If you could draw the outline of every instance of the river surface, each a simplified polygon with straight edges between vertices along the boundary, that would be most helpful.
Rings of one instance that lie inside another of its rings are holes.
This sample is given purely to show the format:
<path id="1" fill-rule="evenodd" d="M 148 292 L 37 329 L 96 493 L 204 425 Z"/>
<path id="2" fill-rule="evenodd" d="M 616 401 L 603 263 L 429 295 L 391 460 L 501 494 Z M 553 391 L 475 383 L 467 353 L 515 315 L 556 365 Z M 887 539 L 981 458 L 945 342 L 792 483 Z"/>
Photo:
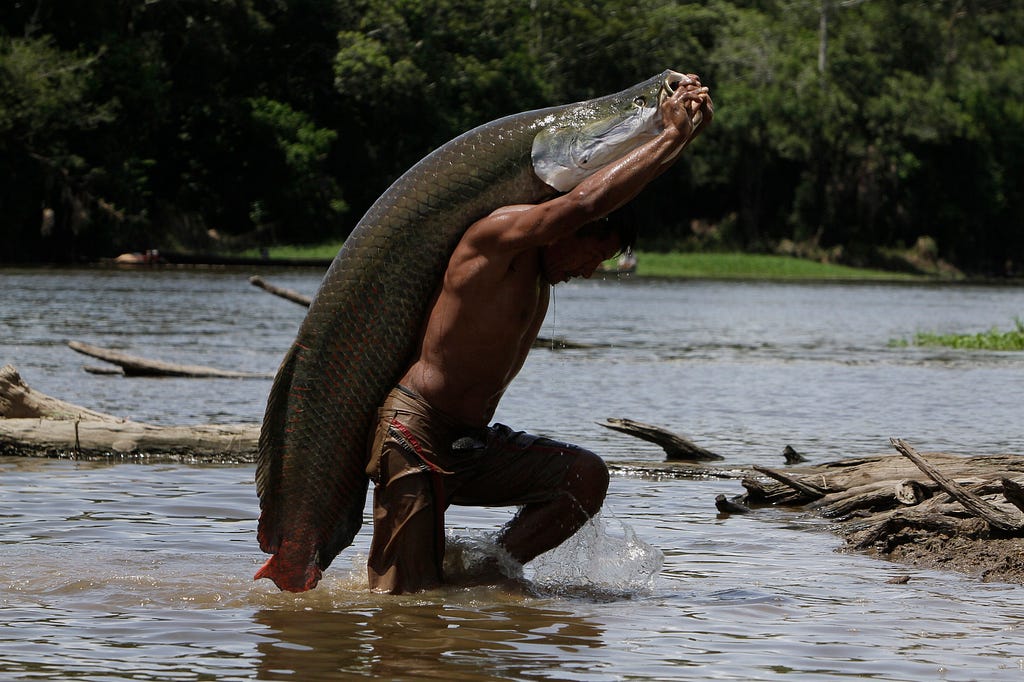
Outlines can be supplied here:
<path id="1" fill-rule="evenodd" d="M 739 482 L 614 474 L 604 513 L 571 541 L 525 568 L 531 587 L 522 595 L 484 586 L 389 598 L 365 588 L 366 527 L 309 594 L 289 595 L 251 577 L 264 558 L 254 541 L 258 509 L 251 465 L 205 465 L 0 458 L 0 680 L 626 680 L 798 680 L 1024 680 L 1024 587 L 982 583 L 970 576 L 914 569 L 839 550 L 842 544 L 822 520 L 778 508 L 730 518 L 716 514 L 714 497 L 741 493 Z M 582 349 L 535 349 L 498 411 L 497 420 L 585 445 L 614 462 L 664 459 L 657 447 L 599 426 L 606 417 L 627 417 L 676 431 L 739 465 L 783 466 L 781 452 L 788 443 L 814 461 L 887 452 L 889 436 L 903 437 L 918 449 L 974 454 L 1024 451 L 1022 440 L 1024 354 L 896 346 L 919 331 L 968 333 L 1008 327 L 1024 312 L 1024 287 L 792 284 L 624 280 L 560 284 L 542 335 L 588 345 Z M 271 380 L 134 379 L 85 373 L 82 366 L 102 364 L 69 350 L 72 339 L 156 359 L 272 374 L 294 336 L 305 309 L 248 285 L 249 273 L 311 296 L 322 270 L 96 270 L 0 270 L 0 364 L 13 363 L 32 388 L 91 408 L 157 424 L 254 423 L 261 418 Z M 448 515 L 452 545 L 474 549 L 510 516 L 509 510 L 453 508 Z"/>

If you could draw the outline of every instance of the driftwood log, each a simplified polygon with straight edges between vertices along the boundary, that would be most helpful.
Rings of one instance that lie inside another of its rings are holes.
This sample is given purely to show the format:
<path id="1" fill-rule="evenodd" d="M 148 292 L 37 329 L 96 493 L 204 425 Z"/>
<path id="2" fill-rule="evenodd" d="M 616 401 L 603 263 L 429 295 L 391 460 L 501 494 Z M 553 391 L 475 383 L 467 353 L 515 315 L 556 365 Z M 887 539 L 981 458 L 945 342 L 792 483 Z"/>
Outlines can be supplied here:
<path id="1" fill-rule="evenodd" d="M 963 456 L 936 452 L 920 453 L 904 440 L 892 439 L 891 444 L 899 454 L 859 458 L 849 458 L 822 464 L 789 466 L 785 471 L 755 465 L 744 471 L 730 470 L 738 475 L 746 492 L 732 498 L 718 494 L 714 504 L 721 515 L 748 514 L 764 506 L 794 507 L 834 521 L 829 527 L 844 538 L 849 550 L 872 552 L 890 560 L 927 568 L 942 568 L 979 576 L 982 580 L 1024 583 L 1024 457 L 1013 454 Z M 659 466 L 638 464 L 621 465 L 633 473 L 705 478 L 729 471 L 726 466 L 668 461 Z M 650 432 L 646 429 L 618 429 L 642 438 Z M 795 461 L 788 446 L 783 453 L 788 464 Z M 889 582 L 906 582 L 906 575 Z"/>
<path id="2" fill-rule="evenodd" d="M 67 344 L 72 350 L 119 366 L 125 376 L 134 377 L 142 376 L 159 377 L 224 378 L 267 378 L 273 375 L 225 370 L 198 365 L 179 364 L 147 359 L 77 341 L 71 341 Z M 108 373 L 87 366 L 86 370 L 98 373 Z"/>
<path id="3" fill-rule="evenodd" d="M 831 528 L 845 538 L 849 549 L 875 553 L 891 560 L 927 568 L 944 568 L 979 576 L 982 580 L 1024 583 L 1024 499 L 1021 495 L 1024 478 L 1024 457 L 1012 454 L 961 456 L 935 452 L 922 454 L 901 439 L 891 440 L 899 455 L 844 460 L 782 472 L 755 466 L 755 470 L 768 478 L 746 477 L 741 481 L 747 493 L 727 501 L 746 508 L 767 505 L 796 506 L 837 522 Z M 720 511 L 731 513 L 716 502 Z"/>
<path id="4" fill-rule="evenodd" d="M 260 427 L 253 425 L 156 426 L 132 421 L 112 422 L 20 418 L 0 420 L 0 455 L 66 457 L 83 458 L 142 457 L 172 460 L 219 462 L 254 462 Z"/>
<path id="5" fill-rule="evenodd" d="M 0 368 L 0 419 L 37 418 L 80 420 L 104 422 L 120 422 L 124 419 L 77 405 L 34 391 L 27 386 L 14 366 L 6 365 Z"/>
<path id="6" fill-rule="evenodd" d="M 606 418 L 605 422 L 597 422 L 601 426 L 630 435 L 655 444 L 663 448 L 669 460 L 697 462 L 720 461 L 723 457 L 699 446 L 689 440 L 660 427 L 623 418 Z"/>
<path id="7" fill-rule="evenodd" d="M 259 430 L 259 425 L 229 425 L 159 426 L 136 422 L 84 408 L 43 394 L 28 387 L 13 366 L 0 367 L 0 455 L 94 458 L 122 457 L 159 459 L 181 461 L 251 462 L 255 460 Z"/>
<path id="8" fill-rule="evenodd" d="M 280 297 L 293 302 L 304 306 L 308 308 L 311 304 L 312 298 L 289 289 L 280 287 L 270 284 L 258 276 L 252 276 L 248 279 L 251 284 Z"/>

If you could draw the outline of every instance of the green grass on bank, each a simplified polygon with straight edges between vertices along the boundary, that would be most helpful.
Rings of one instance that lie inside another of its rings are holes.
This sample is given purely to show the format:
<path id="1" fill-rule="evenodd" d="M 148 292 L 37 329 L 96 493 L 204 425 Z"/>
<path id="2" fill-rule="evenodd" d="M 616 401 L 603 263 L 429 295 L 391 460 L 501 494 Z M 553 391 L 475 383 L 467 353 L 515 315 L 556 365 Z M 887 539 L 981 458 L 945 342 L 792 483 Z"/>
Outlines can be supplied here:
<path id="1" fill-rule="evenodd" d="M 657 277 L 782 280 L 787 281 L 810 280 L 844 280 L 848 281 L 865 280 L 910 281 L 922 278 L 909 274 L 828 264 L 786 256 L 737 253 L 657 253 L 640 251 L 638 255 L 637 275 Z"/>
<path id="2" fill-rule="evenodd" d="M 1015 351 L 1024 351 L 1024 322 L 1018 317 L 1015 321 L 1015 328 L 1008 331 L 1002 331 L 994 327 L 986 332 L 970 334 L 943 334 L 927 332 L 919 332 L 914 336 L 913 344 L 920 346 L 940 346 L 958 349 L 980 350 Z M 906 340 L 894 342 L 890 345 L 903 346 L 910 345 Z"/>
<path id="3" fill-rule="evenodd" d="M 295 260 L 311 260 L 318 259 L 329 260 L 333 259 L 340 249 L 343 241 L 337 241 L 314 245 L 291 245 L 273 246 L 266 249 L 270 259 Z M 257 249 L 249 249 L 237 254 L 242 257 L 252 258 L 261 257 L 261 251 Z"/>
<path id="4" fill-rule="evenodd" d="M 798 281 L 802 280 L 855 281 L 861 280 L 884 281 L 905 281 L 920 280 L 924 277 L 895 272 L 859 268 L 830 264 L 784 256 L 736 253 L 667 253 L 639 251 L 636 276 L 647 277 L 768 280 Z M 340 248 L 341 241 L 312 246 L 288 246 L 270 247 L 269 254 L 271 259 L 332 259 Z M 256 256 L 257 252 L 253 251 L 244 255 Z M 614 266 L 614 258 L 609 264 Z"/>

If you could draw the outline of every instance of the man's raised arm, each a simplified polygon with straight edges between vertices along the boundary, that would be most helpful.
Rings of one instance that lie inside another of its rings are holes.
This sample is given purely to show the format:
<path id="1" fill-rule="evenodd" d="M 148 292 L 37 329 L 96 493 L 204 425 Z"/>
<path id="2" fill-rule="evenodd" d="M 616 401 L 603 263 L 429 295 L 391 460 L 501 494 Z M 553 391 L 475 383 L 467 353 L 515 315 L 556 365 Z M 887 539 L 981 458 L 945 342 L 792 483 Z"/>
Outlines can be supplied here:
<path id="1" fill-rule="evenodd" d="M 696 84 L 682 85 L 660 105 L 663 130 L 659 135 L 606 166 L 568 192 L 543 203 L 514 210 L 498 210 L 475 224 L 472 228 L 476 239 L 497 239 L 503 249 L 518 251 L 549 244 L 575 231 L 584 225 L 604 217 L 637 196 L 644 187 L 664 172 L 675 160 L 694 134 L 693 116 L 701 112 L 701 129 L 707 125 L 714 113 L 708 90 Z"/>

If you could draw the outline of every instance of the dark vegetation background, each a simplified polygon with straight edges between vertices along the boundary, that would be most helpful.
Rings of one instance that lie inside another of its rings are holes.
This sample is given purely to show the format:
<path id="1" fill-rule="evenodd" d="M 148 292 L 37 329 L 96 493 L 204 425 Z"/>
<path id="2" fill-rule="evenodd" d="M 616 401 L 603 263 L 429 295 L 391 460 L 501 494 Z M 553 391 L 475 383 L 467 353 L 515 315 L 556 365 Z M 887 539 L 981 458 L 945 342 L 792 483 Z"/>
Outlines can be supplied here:
<path id="1" fill-rule="evenodd" d="M 856 264 L 880 264 L 893 249 L 913 247 L 980 275 L 1016 274 L 1024 257 L 1024 5 L 1020 0 L 790 0 L 682 2 L 633 0 L 0 0 L 0 262 L 72 262 L 150 248 L 204 251 L 341 238 L 396 176 L 433 148 L 473 126 L 503 115 L 617 91 L 668 68 L 699 73 L 716 101 L 716 123 L 675 168 L 619 217 L 640 222 L 643 249 L 785 251 Z"/>

